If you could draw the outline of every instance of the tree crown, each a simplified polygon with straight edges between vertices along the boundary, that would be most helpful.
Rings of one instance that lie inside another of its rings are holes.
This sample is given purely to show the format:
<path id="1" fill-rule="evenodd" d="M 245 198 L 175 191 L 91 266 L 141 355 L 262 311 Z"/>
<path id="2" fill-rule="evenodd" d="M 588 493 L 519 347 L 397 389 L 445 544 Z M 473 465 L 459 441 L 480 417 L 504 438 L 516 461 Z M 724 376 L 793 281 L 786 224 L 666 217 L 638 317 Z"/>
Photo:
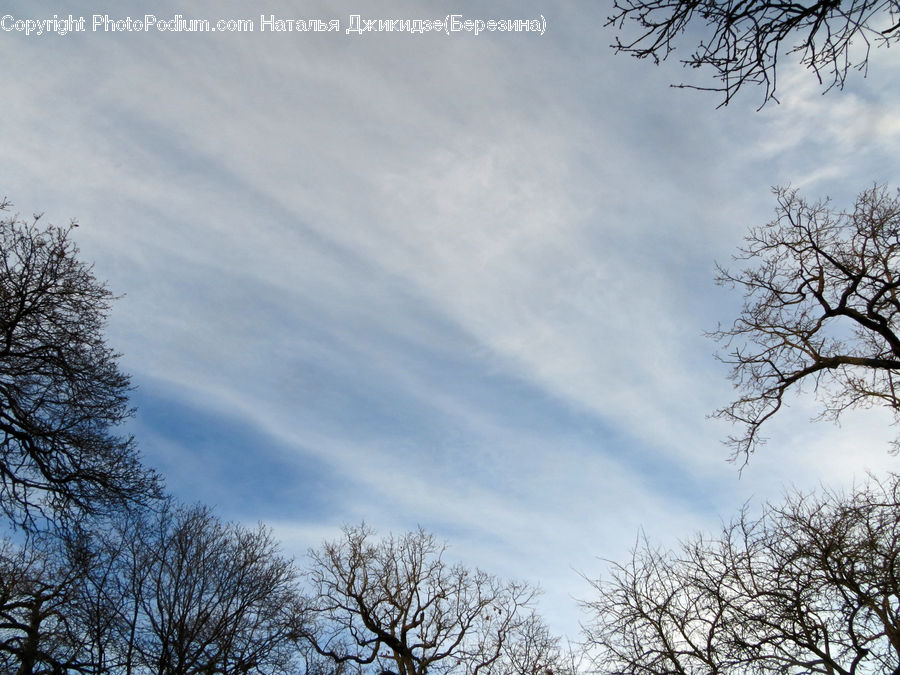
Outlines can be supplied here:
<path id="1" fill-rule="evenodd" d="M 159 495 L 158 477 L 141 465 L 132 437 L 116 435 L 113 430 L 133 413 L 128 404 L 129 378 L 117 368 L 118 355 L 105 344 L 103 331 L 112 296 L 108 289 L 94 277 L 92 267 L 79 259 L 77 247 L 71 238 L 74 222 L 67 227 L 42 226 L 37 216 L 31 223 L 11 217 L 0 218 L 0 508 L 12 521 L 32 527 L 38 517 L 53 519 L 99 512 L 124 503 L 143 502 Z M 10 205 L 3 200 L 0 211 Z"/>
<path id="2" fill-rule="evenodd" d="M 746 460 L 761 442 L 760 427 L 781 408 L 788 390 L 810 385 L 823 403 L 821 417 L 837 420 L 847 408 L 886 405 L 900 422 L 900 292 L 900 192 L 893 193 L 876 185 L 860 194 L 852 211 L 836 211 L 828 201 L 809 203 L 793 189 L 776 188 L 777 218 L 765 226 L 750 231 L 738 260 L 748 265 L 736 274 L 720 267 L 717 282 L 743 289 L 745 304 L 733 325 L 710 333 L 728 350 L 720 358 L 733 366 L 732 377 L 741 396 L 716 414 L 743 426 L 743 433 L 729 438 L 735 457 Z"/>

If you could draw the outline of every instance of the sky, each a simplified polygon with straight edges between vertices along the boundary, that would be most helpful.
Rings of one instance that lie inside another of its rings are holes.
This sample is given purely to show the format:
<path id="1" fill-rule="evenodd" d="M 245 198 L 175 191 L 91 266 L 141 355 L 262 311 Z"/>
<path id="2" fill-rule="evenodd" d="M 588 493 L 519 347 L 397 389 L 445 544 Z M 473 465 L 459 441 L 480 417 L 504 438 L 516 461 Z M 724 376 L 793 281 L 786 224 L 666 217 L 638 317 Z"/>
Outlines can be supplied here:
<path id="1" fill-rule="evenodd" d="M 362 521 L 384 534 L 422 526 L 448 542 L 452 559 L 542 586 L 541 611 L 556 632 L 579 640 L 580 600 L 592 599 L 585 578 L 605 576 L 608 560 L 623 560 L 641 533 L 667 547 L 699 530 L 714 530 L 746 503 L 757 506 L 793 487 L 839 486 L 898 466 L 887 445 L 896 431 L 881 410 L 851 413 L 840 426 L 813 422 L 815 399 L 799 396 L 768 426 L 769 441 L 740 472 L 721 442 L 732 429 L 708 416 L 735 394 L 706 331 L 731 322 L 741 307 L 740 293 L 714 285 L 715 262 L 728 264 L 747 229 L 773 219 L 772 186 L 792 184 L 813 201 L 828 196 L 843 208 L 874 182 L 900 186 L 900 64 L 889 51 L 874 49 L 867 77 L 853 72 L 844 91 L 824 92 L 812 75 L 788 63 L 779 73 L 779 103 L 759 108 L 763 90 L 746 89 L 725 109 L 716 94 L 668 87 L 684 80 L 708 84 L 702 72 L 682 70 L 676 57 L 660 66 L 613 54 L 605 3 L 394 1 L 236 3 L 96 2 L 50 10 L 86 19 L 87 31 L 65 35 L 0 31 L 0 58 L 6 75 L 0 126 L 0 189 L 23 218 L 37 212 L 54 225 L 77 219 L 81 253 L 117 296 L 106 333 L 135 385 L 131 425 L 146 462 L 164 473 L 169 490 L 183 501 L 212 504 L 227 520 L 268 524 L 301 564 L 307 549 Z M 397 18 L 545 19 L 544 33 L 346 33 L 351 16 Z M 94 14 L 116 19 L 171 18 L 253 19 L 254 33 L 91 31 Z M 261 17 L 339 19 L 339 33 L 261 33 Z M 6 2 L 4 12 L 17 19 L 53 18 L 29 2 Z"/>

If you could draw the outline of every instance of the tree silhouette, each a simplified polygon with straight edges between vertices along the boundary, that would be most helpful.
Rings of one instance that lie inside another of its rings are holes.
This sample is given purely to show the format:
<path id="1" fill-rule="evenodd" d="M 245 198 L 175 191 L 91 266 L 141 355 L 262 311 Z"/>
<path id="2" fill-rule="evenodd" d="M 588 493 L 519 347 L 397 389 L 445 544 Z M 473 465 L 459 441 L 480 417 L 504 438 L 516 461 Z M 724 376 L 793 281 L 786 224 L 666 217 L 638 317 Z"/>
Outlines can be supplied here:
<path id="1" fill-rule="evenodd" d="M 306 603 L 312 620 L 307 628 L 307 638 L 319 653 L 339 663 L 363 667 L 373 663 L 383 673 L 385 661 L 401 675 L 501 673 L 505 675 L 542 675 L 549 670 L 560 670 L 558 642 L 549 635 L 530 607 L 537 591 L 523 583 L 504 582 L 480 570 L 450 564 L 444 560 L 445 547 L 423 530 L 373 541 L 373 532 L 365 526 L 345 528 L 343 537 L 310 553 L 311 565 L 306 574 L 313 593 Z"/>
<path id="2" fill-rule="evenodd" d="M 32 527 L 37 517 L 63 518 L 107 511 L 128 503 L 143 503 L 159 495 L 157 475 L 141 466 L 132 437 L 115 435 L 114 429 L 132 413 L 128 405 L 129 378 L 117 368 L 118 355 L 106 345 L 102 334 L 111 297 L 109 290 L 93 276 L 92 268 L 78 259 L 78 249 L 70 237 L 74 223 L 64 228 L 40 225 L 37 218 L 28 223 L 13 217 L 0 219 L 0 509 L 15 523 Z M 10 205 L 3 200 L 0 211 Z"/>
<path id="3" fill-rule="evenodd" d="M 836 420 L 847 408 L 886 405 L 900 422 L 900 204 L 900 194 L 876 186 L 860 194 L 852 211 L 837 211 L 828 202 L 808 203 L 794 189 L 775 189 L 778 203 L 776 220 L 750 232 L 738 260 L 749 265 L 735 274 L 720 267 L 718 282 L 743 289 L 746 303 L 732 326 L 712 333 L 728 350 L 721 358 L 733 366 L 732 376 L 741 396 L 716 414 L 743 425 L 743 433 L 729 438 L 736 457 L 748 458 L 761 441 L 760 427 L 779 411 L 789 390 L 810 386 L 823 402 L 822 416 Z"/>
<path id="4" fill-rule="evenodd" d="M 896 567 L 900 551 L 900 476 L 895 474 L 883 481 L 872 479 L 847 494 L 833 492 L 816 495 L 793 494 L 783 504 L 766 507 L 761 517 L 753 517 L 745 510 L 716 537 L 699 536 L 683 543 L 678 551 L 662 552 L 644 541 L 625 565 L 613 565 L 609 579 L 593 582 L 599 598 L 586 604 L 592 618 L 586 629 L 597 669 L 603 672 L 647 675 L 653 673 L 751 673 L 787 675 L 806 673 L 896 673 L 900 668 L 900 576 Z"/>
<path id="5" fill-rule="evenodd" d="M 722 92 L 725 97 L 721 105 L 727 105 L 741 88 L 748 84 L 764 86 L 763 104 L 775 98 L 779 56 L 796 56 L 823 83 L 842 88 L 851 69 L 866 73 L 871 46 L 889 46 L 900 39 L 900 0 L 852 0 L 845 2 L 822 0 L 805 4 L 782 0 L 615 0 L 614 10 L 607 23 L 620 31 L 613 48 L 640 58 L 650 58 L 657 64 L 674 52 L 680 39 L 699 40 L 693 52 L 681 61 L 693 69 L 712 69 L 717 84 L 707 86 L 683 84 L 677 86 Z M 633 35 L 625 27 L 637 27 Z"/>

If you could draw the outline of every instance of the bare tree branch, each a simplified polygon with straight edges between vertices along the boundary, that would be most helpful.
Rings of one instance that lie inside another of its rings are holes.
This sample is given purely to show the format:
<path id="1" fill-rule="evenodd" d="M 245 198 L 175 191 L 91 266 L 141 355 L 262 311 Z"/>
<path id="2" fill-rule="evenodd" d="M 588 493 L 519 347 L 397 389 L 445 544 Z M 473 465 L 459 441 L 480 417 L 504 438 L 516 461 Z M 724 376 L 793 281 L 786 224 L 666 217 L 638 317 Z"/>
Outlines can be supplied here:
<path id="1" fill-rule="evenodd" d="M 699 41 L 693 52 L 681 62 L 692 69 L 710 68 L 718 83 L 711 86 L 681 84 L 675 86 L 721 92 L 725 95 L 721 105 L 727 105 L 742 87 L 749 84 L 764 86 L 763 104 L 775 98 L 779 56 L 796 56 L 828 88 L 842 88 L 851 69 L 866 73 L 871 46 L 889 46 L 900 37 L 900 2 L 896 0 L 819 0 L 810 4 L 801 4 L 785 0 L 615 0 L 614 9 L 606 22 L 620 31 L 613 46 L 616 50 L 659 63 L 676 50 L 676 44 L 685 34 L 698 35 Z M 633 33 L 626 31 L 626 26 L 637 28 Z"/>
<path id="2" fill-rule="evenodd" d="M 719 267 L 718 283 L 742 288 L 746 299 L 742 311 L 730 328 L 721 328 L 709 334 L 727 349 L 719 358 L 733 366 L 732 377 L 741 397 L 715 414 L 744 426 L 743 434 L 729 438 L 735 457 L 746 459 L 761 444 L 760 427 L 781 409 L 787 391 L 809 385 L 824 403 L 821 417 L 837 420 L 847 408 L 886 405 L 900 421 L 900 399 L 896 387 L 900 364 L 900 193 L 890 193 L 886 188 L 876 186 L 860 194 L 852 212 L 836 212 L 827 201 L 810 205 L 794 189 L 776 188 L 778 203 L 776 220 L 750 232 L 738 259 L 748 265 L 736 274 Z"/>

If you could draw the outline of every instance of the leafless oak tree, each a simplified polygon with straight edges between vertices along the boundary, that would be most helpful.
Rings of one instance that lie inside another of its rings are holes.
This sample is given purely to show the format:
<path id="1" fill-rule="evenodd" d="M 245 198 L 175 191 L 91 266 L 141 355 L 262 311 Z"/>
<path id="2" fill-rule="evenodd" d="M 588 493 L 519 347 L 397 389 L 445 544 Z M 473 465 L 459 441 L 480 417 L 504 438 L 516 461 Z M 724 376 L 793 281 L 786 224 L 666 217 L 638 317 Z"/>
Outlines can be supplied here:
<path id="1" fill-rule="evenodd" d="M 709 86 L 681 85 L 676 86 L 716 91 L 724 93 L 723 105 L 727 105 L 744 85 L 762 85 L 765 91 L 763 104 L 775 98 L 778 60 L 781 55 L 798 56 L 801 63 L 812 71 L 821 83 L 842 88 L 850 69 L 866 72 L 871 46 L 890 46 L 900 38 L 900 2 L 896 0 L 850 0 L 846 2 L 819 0 L 809 3 L 796 3 L 789 0 L 615 0 L 614 10 L 607 23 L 620 30 L 613 47 L 619 52 L 629 53 L 638 58 L 652 58 L 657 64 L 672 53 L 681 38 L 699 41 L 691 54 L 681 61 L 688 67 L 712 69 L 718 84 Z M 625 26 L 637 28 L 632 34 Z"/>
<path id="2" fill-rule="evenodd" d="M 428 673 L 457 673 L 461 675 L 496 672 L 523 675 L 543 673 L 558 648 L 531 610 L 536 591 L 525 583 L 504 582 L 480 570 L 444 561 L 445 546 L 423 530 L 377 540 L 366 525 L 344 528 L 343 537 L 310 552 L 311 564 L 307 574 L 313 595 L 307 602 L 312 618 L 306 635 L 318 652 L 340 664 L 349 664 L 361 670 L 371 664 L 379 670 L 394 669 L 401 675 L 424 675 Z"/>
<path id="3" fill-rule="evenodd" d="M 821 416 L 836 420 L 847 408 L 880 405 L 889 407 L 900 422 L 900 293 L 900 194 L 877 186 L 860 194 L 852 211 L 838 211 L 827 201 L 809 204 L 795 190 L 780 188 L 775 191 L 778 201 L 776 220 L 750 232 L 738 259 L 749 265 L 737 274 L 720 268 L 718 282 L 742 288 L 746 304 L 732 326 L 711 333 L 728 349 L 722 358 L 733 366 L 732 378 L 741 394 L 736 401 L 716 413 L 743 426 L 744 432 L 729 439 L 736 457 L 747 459 L 760 442 L 759 428 L 781 408 L 787 391 L 809 385 L 825 404 Z"/>
<path id="4" fill-rule="evenodd" d="M 609 579 L 594 582 L 599 598 L 585 605 L 592 616 L 586 630 L 597 668 L 607 673 L 708 673 L 836 674 L 900 673 L 900 477 L 893 475 L 882 483 L 873 479 L 848 494 L 828 493 L 818 496 L 794 494 L 782 505 L 768 507 L 758 519 L 745 512 L 725 527 L 717 539 L 698 537 L 685 543 L 678 552 L 662 552 L 643 542 L 626 565 L 614 565 Z"/>
<path id="5" fill-rule="evenodd" d="M 159 495 L 157 477 L 141 465 L 132 438 L 114 435 L 113 430 L 132 413 L 128 405 L 129 378 L 117 368 L 117 355 L 106 345 L 102 334 L 111 297 L 109 290 L 93 276 L 92 268 L 78 259 L 78 249 L 70 237 L 74 224 L 61 228 L 11 218 L 0 218 L 0 510 L 19 525 L 32 525 L 36 516 L 56 517 L 97 512 L 129 502 L 140 502 Z M 9 206 L 4 200 L 0 211 Z"/>

